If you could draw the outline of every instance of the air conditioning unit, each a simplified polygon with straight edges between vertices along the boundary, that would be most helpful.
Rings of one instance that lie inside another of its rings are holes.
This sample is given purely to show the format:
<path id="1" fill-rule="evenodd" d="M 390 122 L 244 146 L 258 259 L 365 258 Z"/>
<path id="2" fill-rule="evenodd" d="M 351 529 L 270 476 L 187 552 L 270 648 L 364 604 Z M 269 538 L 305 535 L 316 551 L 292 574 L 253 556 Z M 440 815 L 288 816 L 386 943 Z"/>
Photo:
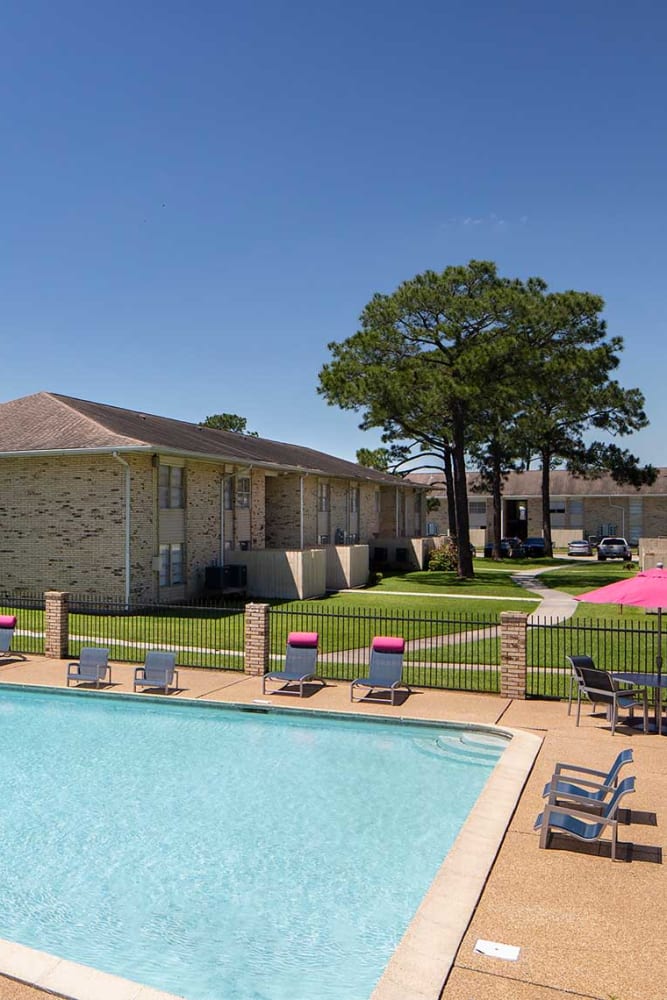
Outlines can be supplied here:
<path id="1" fill-rule="evenodd" d="M 327 534 L 322 534 L 318 536 L 318 544 L 322 545 L 326 545 L 329 544 L 329 535 Z"/>

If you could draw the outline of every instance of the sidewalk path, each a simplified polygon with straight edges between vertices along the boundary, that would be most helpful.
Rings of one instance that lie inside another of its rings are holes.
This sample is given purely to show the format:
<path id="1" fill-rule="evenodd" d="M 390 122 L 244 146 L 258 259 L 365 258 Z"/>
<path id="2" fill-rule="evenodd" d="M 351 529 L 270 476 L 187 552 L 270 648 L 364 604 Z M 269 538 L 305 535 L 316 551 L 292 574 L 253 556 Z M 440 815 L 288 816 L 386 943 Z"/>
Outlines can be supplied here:
<path id="1" fill-rule="evenodd" d="M 555 568 L 550 566 L 542 569 L 521 570 L 512 575 L 512 579 L 516 584 L 537 595 L 541 600 L 540 606 L 528 616 L 528 625 L 534 624 L 539 620 L 549 619 L 560 622 L 572 617 L 579 604 L 570 594 L 547 587 L 540 587 L 538 578 L 543 572 L 551 571 Z"/>

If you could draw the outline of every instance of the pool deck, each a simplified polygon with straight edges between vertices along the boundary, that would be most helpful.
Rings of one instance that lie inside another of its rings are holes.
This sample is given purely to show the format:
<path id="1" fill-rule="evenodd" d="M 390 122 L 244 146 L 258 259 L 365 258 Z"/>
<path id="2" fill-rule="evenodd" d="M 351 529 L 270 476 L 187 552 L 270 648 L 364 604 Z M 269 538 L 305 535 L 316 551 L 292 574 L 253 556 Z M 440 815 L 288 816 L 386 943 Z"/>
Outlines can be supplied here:
<path id="1" fill-rule="evenodd" d="M 663 929 L 667 924 L 667 875 L 661 859 L 667 847 L 667 737 L 635 731 L 621 725 L 612 739 L 607 721 L 584 705 L 579 729 L 563 702 L 507 700 L 498 696 L 418 689 L 395 707 L 370 702 L 350 704 L 348 683 L 330 681 L 323 690 L 314 684 L 305 698 L 261 692 L 261 680 L 236 673 L 179 668 L 182 691 L 165 697 L 250 704 L 262 700 L 274 706 L 495 725 L 534 734 L 542 740 L 534 764 L 455 957 L 441 1000 L 550 1000 L 580 998 L 590 1000 L 647 1000 L 667 997 Z M 533 823 L 542 806 L 541 791 L 558 760 L 607 769 L 617 752 L 632 746 L 635 764 L 625 771 L 637 775 L 637 789 L 622 813 L 630 822 L 619 830 L 620 862 L 611 862 L 608 845 L 587 845 L 554 836 L 550 850 L 540 850 Z M 0 663 L 0 683 L 65 686 L 66 661 L 34 657 L 25 661 L 9 660 Z M 31 1000 L 53 994 L 0 976 L 0 1000 Z M 477 953 L 474 946 L 479 939 L 520 947 L 519 958 L 515 962 Z M 106 691 L 131 693 L 133 667 L 113 664 L 113 686 Z M 407 1000 L 423 1000 L 418 975 L 413 990 L 396 988 L 394 996 Z M 156 990 L 136 992 L 138 997 L 158 996 Z M 424 967 L 433 956 L 424 955 Z"/>

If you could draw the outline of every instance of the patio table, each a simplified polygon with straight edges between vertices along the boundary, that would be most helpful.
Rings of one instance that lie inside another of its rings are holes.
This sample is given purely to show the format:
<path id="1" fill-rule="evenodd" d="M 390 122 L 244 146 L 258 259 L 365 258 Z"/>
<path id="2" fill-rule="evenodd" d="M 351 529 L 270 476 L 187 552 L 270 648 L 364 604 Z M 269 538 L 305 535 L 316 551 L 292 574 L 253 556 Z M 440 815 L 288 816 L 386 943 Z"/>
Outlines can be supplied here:
<path id="1" fill-rule="evenodd" d="M 662 734 L 662 693 L 663 689 L 667 688 L 667 674 L 659 674 L 648 672 L 612 672 L 612 677 L 617 681 L 638 687 L 653 688 L 655 695 L 655 731 Z"/>

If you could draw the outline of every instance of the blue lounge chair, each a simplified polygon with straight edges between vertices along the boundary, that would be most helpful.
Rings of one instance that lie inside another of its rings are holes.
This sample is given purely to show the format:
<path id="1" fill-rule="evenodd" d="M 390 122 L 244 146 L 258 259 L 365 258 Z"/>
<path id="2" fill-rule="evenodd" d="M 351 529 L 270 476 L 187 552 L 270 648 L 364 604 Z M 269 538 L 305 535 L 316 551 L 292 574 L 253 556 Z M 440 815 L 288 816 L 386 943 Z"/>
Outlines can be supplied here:
<path id="1" fill-rule="evenodd" d="M 271 693 L 298 693 L 301 698 L 304 692 L 304 682 L 318 680 L 324 687 L 326 682 L 317 678 L 315 673 L 316 667 L 318 642 L 319 637 L 317 632 L 293 632 L 288 635 L 286 649 L 284 669 L 279 671 L 272 671 L 265 674 L 262 681 L 262 692 L 266 693 L 266 681 L 273 681 L 281 684 Z"/>
<path id="2" fill-rule="evenodd" d="M 80 652 L 80 658 L 78 662 L 69 663 L 67 673 L 67 686 L 73 681 L 80 683 L 94 683 L 97 688 L 102 683 L 111 683 L 111 669 L 108 663 L 109 650 L 105 648 L 91 647 L 83 647 Z"/>
<path id="3" fill-rule="evenodd" d="M 563 833 L 574 837 L 579 840 L 590 842 L 600 841 L 602 835 L 609 826 L 611 834 L 611 859 L 616 860 L 618 813 L 619 805 L 624 796 L 635 791 L 635 777 L 627 777 L 618 784 L 610 800 L 602 809 L 600 815 L 593 815 L 590 811 L 586 811 L 586 802 L 577 802 L 573 796 L 571 803 L 554 801 L 551 796 L 543 811 L 536 819 L 534 829 L 540 831 L 540 848 L 546 848 L 548 844 L 549 834 L 553 832 Z M 577 810 L 577 805 L 584 807 Z"/>
<path id="4" fill-rule="evenodd" d="M 174 652 L 153 650 L 146 653 L 144 664 L 135 669 L 133 690 L 137 692 L 137 687 L 148 688 L 163 688 L 166 695 L 170 689 L 177 690 L 179 685 L 178 672 L 175 668 L 176 655 Z"/>
<path id="5" fill-rule="evenodd" d="M 577 796 L 589 799 L 594 802 L 602 802 L 617 787 L 619 774 L 622 768 L 633 761 L 633 749 L 627 749 L 620 752 L 607 772 L 601 771 L 586 767 L 567 763 L 557 763 L 552 780 L 545 784 L 542 797 L 547 797 L 554 791 L 560 796 Z M 580 784 L 568 780 L 575 775 Z M 564 774 L 564 772 L 574 772 L 574 775 Z"/>
<path id="6" fill-rule="evenodd" d="M 355 698 L 355 689 L 359 687 L 364 688 L 368 693 L 377 690 L 386 690 L 390 696 L 385 700 L 394 705 L 396 692 L 399 687 L 404 687 L 411 694 L 409 686 L 401 681 L 405 643 L 404 638 L 379 636 L 373 639 L 369 667 L 369 675 L 365 678 L 358 678 L 352 681 L 350 689 L 351 701 L 359 701 L 363 698 Z"/>

